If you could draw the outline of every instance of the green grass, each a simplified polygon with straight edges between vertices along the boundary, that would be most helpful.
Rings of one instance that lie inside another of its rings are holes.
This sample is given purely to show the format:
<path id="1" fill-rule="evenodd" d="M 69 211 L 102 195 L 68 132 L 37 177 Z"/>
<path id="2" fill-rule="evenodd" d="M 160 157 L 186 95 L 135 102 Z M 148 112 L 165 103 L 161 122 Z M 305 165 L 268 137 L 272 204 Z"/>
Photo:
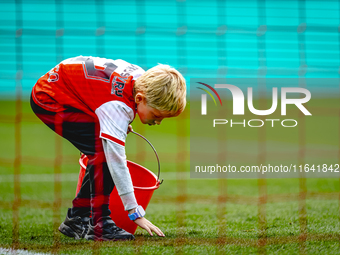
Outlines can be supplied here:
<path id="1" fill-rule="evenodd" d="M 23 103 L 23 112 L 31 118 L 21 122 L 21 150 L 22 162 L 20 169 L 22 182 L 20 183 L 21 205 L 17 212 L 19 216 L 19 244 L 13 244 L 13 218 L 16 212 L 12 210 L 15 197 L 15 191 L 13 179 L 14 167 L 13 163 L 16 155 L 14 123 L 0 121 L 0 221 L 0 247 L 9 248 L 13 246 L 27 250 L 65 254 L 105 254 L 116 253 L 129 254 L 133 253 L 148 254 L 172 254 L 176 253 L 195 254 L 225 253 L 230 254 L 254 254 L 266 252 L 270 254 L 339 254 L 339 191 L 339 179 L 306 179 L 305 183 L 298 179 L 267 179 L 264 191 L 256 179 L 189 179 L 175 180 L 180 176 L 176 171 L 187 172 L 189 168 L 188 153 L 185 161 L 178 162 L 178 151 L 189 151 L 188 130 L 180 130 L 176 119 L 165 120 L 161 126 L 157 127 L 142 126 L 138 119 L 133 124 L 135 131 L 142 133 L 151 141 L 158 151 L 164 176 L 171 176 L 156 190 L 147 210 L 147 218 L 162 229 L 166 235 L 166 238 L 150 237 L 143 229 L 137 229 L 135 242 L 114 242 L 96 243 L 83 240 L 77 241 L 61 235 L 55 228 L 64 220 L 65 214 L 75 194 L 77 179 L 65 180 L 61 184 L 61 206 L 54 208 L 56 186 L 53 181 L 56 135 L 39 121 L 31 122 L 34 116 L 30 111 L 27 103 Z M 131 134 L 127 137 L 127 158 L 141 164 L 156 172 L 157 166 L 153 152 L 143 140 Z M 62 164 L 60 170 L 63 176 L 76 176 L 79 171 L 78 159 L 79 153 L 69 142 L 62 141 Z M 0 108 L 9 110 L 9 115 L 13 116 L 15 112 L 13 102 L 0 101 Z M 259 196 L 267 193 L 267 202 L 261 206 Z M 219 202 L 218 195 L 227 195 L 225 202 Z M 306 199 L 301 199 L 301 192 L 306 187 Z M 181 139 L 185 139 L 182 145 L 178 145 L 178 135 L 182 135 Z M 301 235 L 305 230 L 306 236 L 305 242 L 301 241 Z M 266 242 L 264 248 L 259 245 L 261 240 Z M 262 222 L 258 219 L 260 215 L 266 215 Z M 38 176 L 51 176 L 45 180 Z M 185 119 L 188 129 L 189 121 Z M 32 176 L 37 176 L 36 181 Z"/>

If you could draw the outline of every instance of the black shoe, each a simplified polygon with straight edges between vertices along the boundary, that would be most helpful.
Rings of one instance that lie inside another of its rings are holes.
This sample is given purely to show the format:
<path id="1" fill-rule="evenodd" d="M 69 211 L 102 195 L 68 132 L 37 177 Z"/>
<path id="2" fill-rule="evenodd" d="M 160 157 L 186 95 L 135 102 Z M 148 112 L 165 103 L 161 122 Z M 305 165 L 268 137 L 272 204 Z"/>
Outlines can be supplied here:
<path id="1" fill-rule="evenodd" d="M 58 227 L 59 231 L 63 234 L 70 237 L 74 237 L 74 239 L 79 239 L 84 238 L 85 234 L 87 233 L 90 219 L 89 217 L 83 217 L 77 216 L 70 218 L 71 213 L 71 209 L 69 207 L 65 221 Z"/>
<path id="2" fill-rule="evenodd" d="M 106 216 L 99 219 L 98 223 L 94 226 L 92 226 L 91 222 L 89 225 L 89 229 L 85 237 L 86 240 L 93 240 L 108 241 L 127 240 L 131 240 L 136 239 L 133 237 L 135 236 L 130 233 L 116 226 L 115 222 L 108 216 Z"/>

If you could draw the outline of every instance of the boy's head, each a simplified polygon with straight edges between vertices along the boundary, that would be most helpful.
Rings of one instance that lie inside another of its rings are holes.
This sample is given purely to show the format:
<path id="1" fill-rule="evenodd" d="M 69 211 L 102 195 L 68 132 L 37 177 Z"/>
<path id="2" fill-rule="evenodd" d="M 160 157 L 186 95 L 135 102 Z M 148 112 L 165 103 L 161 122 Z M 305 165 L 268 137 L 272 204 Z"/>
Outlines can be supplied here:
<path id="1" fill-rule="evenodd" d="M 137 79 L 134 86 L 134 95 L 137 106 L 137 111 L 142 123 L 151 125 L 160 124 L 163 118 L 177 116 L 184 110 L 186 103 L 186 87 L 185 80 L 181 74 L 175 69 L 167 65 L 160 64 L 150 69 Z"/>

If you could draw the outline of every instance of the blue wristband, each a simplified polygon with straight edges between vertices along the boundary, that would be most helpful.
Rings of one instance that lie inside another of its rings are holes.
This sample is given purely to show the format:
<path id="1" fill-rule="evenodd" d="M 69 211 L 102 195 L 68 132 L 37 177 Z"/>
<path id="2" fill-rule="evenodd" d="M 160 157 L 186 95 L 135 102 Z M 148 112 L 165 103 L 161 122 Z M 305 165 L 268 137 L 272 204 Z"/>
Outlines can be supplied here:
<path id="1" fill-rule="evenodd" d="M 145 212 L 142 206 L 139 205 L 135 210 L 135 213 L 130 214 L 128 215 L 130 219 L 131 220 L 133 221 L 137 219 L 138 218 L 144 217 L 145 216 Z"/>

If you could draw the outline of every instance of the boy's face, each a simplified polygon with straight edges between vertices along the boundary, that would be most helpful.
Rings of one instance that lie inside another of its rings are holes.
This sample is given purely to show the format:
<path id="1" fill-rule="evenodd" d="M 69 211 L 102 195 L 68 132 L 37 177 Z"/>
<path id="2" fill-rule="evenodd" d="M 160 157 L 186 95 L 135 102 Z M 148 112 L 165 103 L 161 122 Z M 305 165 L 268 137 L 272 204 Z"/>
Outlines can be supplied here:
<path id="1" fill-rule="evenodd" d="M 177 115 L 171 112 L 163 111 L 158 110 L 147 105 L 146 100 L 143 94 L 142 93 L 138 93 L 135 97 L 135 101 L 137 105 L 137 112 L 141 121 L 143 124 L 154 125 L 160 125 L 162 120 L 165 118 L 172 117 L 173 117 Z"/>

